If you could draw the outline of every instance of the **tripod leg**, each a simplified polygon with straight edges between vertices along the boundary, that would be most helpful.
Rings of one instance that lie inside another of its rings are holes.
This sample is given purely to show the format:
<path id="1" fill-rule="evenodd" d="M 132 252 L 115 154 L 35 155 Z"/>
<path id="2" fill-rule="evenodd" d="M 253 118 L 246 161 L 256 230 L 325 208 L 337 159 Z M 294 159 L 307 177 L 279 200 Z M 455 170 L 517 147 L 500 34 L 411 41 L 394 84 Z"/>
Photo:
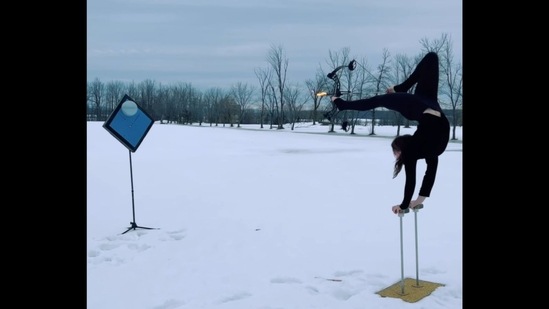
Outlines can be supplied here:
<path id="1" fill-rule="evenodd" d="M 146 229 L 157 229 L 159 228 L 145 227 L 139 226 L 134 222 L 130 222 L 131 226 L 124 232 L 121 234 L 124 234 L 131 230 L 131 229 L 136 230 L 137 228 Z"/>
<path id="2" fill-rule="evenodd" d="M 136 228 L 147 229 L 159 229 L 157 228 L 147 227 L 137 226 L 136 227 Z"/>
<path id="3" fill-rule="evenodd" d="M 126 231 L 121 234 L 123 234 L 127 233 L 129 230 L 134 229 L 134 231 L 137 227 L 136 223 L 134 222 L 130 222 L 130 226 L 131 225 Z"/>

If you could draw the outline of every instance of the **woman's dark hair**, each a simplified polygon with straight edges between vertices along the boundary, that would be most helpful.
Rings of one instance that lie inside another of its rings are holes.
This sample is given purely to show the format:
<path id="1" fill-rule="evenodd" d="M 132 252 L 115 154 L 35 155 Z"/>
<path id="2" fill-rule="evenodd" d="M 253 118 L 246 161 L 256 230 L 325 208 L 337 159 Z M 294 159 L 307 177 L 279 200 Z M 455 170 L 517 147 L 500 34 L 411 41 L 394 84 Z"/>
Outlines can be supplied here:
<path id="1" fill-rule="evenodd" d="M 406 154 L 406 149 L 409 142 L 412 137 L 412 135 L 407 134 L 405 135 L 398 136 L 392 141 L 391 145 L 393 152 L 398 151 L 400 151 L 400 155 L 399 157 L 395 162 L 393 174 L 393 178 L 395 178 L 400 172 L 404 163 L 405 158 Z"/>

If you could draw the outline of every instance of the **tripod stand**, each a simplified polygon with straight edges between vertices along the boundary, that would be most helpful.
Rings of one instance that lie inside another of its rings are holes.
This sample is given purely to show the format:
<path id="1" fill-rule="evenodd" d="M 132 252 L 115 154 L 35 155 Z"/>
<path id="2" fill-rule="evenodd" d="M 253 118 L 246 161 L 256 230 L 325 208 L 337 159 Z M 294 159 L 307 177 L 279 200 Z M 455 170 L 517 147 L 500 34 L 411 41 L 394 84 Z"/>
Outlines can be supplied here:
<path id="1" fill-rule="evenodd" d="M 135 209 L 134 196 L 133 177 L 132 164 L 131 151 L 130 149 L 129 154 L 130 170 L 131 186 L 132 200 L 132 204 L 133 222 L 130 222 L 130 227 L 125 231 L 121 234 L 124 234 L 131 230 L 136 230 L 137 228 L 146 229 L 154 229 L 156 228 L 138 226 L 136 223 L 135 216 Z"/>

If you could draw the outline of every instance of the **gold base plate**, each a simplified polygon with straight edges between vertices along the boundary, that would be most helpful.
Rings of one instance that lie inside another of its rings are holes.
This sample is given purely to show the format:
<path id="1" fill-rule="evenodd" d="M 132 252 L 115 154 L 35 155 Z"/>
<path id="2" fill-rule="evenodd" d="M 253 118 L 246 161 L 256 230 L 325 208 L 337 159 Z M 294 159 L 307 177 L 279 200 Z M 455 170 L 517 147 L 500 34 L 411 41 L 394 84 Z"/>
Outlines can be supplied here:
<path id="1" fill-rule="evenodd" d="M 420 300 L 429 295 L 437 288 L 445 285 L 442 284 L 408 278 L 404 278 L 404 288 L 401 280 L 390 286 L 376 293 L 383 297 L 388 297 L 399 298 L 404 301 L 412 303 Z"/>

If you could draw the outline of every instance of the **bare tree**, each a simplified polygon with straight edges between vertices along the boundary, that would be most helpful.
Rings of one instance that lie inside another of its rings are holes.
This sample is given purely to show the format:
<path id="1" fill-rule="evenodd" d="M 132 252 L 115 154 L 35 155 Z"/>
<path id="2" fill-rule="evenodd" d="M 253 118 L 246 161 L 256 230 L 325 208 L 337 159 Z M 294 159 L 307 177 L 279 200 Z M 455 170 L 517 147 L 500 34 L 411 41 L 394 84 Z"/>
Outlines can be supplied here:
<path id="1" fill-rule="evenodd" d="M 372 74 L 374 87 L 373 89 L 374 95 L 378 95 L 384 93 L 384 91 L 388 86 L 390 80 L 391 62 L 390 52 L 384 47 L 382 54 L 382 62 L 377 67 L 377 72 L 374 74 Z M 375 135 L 375 126 L 376 118 L 375 113 L 376 109 L 374 108 L 372 111 L 372 116 L 371 131 L 369 135 Z"/>
<path id="2" fill-rule="evenodd" d="M 224 92 L 221 88 L 215 87 L 217 88 L 210 88 L 206 90 L 204 95 L 203 102 L 205 110 L 206 118 L 212 127 L 214 123 L 217 127 L 220 120 L 220 107 L 222 98 L 225 96 Z"/>
<path id="3" fill-rule="evenodd" d="M 153 109 L 153 105 L 155 104 L 156 94 L 156 88 L 157 86 L 155 81 L 148 79 L 138 84 L 139 95 L 138 99 L 142 106 L 144 110 L 151 114 L 152 119 L 157 119 Z"/>
<path id="4" fill-rule="evenodd" d="M 458 122 L 458 118 L 457 107 L 462 105 L 462 70 L 460 62 L 455 63 L 454 58 L 451 39 L 445 36 L 447 38 L 446 43 L 440 53 L 440 63 L 443 82 L 444 87 L 441 87 L 441 94 L 445 95 L 448 99 L 452 109 L 452 115 L 451 120 L 453 129 L 452 130 L 452 140 L 456 140 L 456 129 Z"/>
<path id="5" fill-rule="evenodd" d="M 272 45 L 270 50 L 267 56 L 267 60 L 273 69 L 275 74 L 276 80 L 276 85 L 272 85 L 275 87 L 278 94 L 275 98 L 278 97 L 279 101 L 278 108 L 278 125 L 277 129 L 284 129 L 283 125 L 284 121 L 284 93 L 286 81 L 287 71 L 289 61 L 284 52 L 282 45 L 277 45 L 279 46 Z"/>
<path id="6" fill-rule="evenodd" d="M 350 62 L 350 47 L 345 47 L 337 51 L 329 51 L 329 57 L 327 63 L 329 68 L 329 72 L 333 71 L 336 68 L 342 65 Z M 349 79 L 350 75 L 343 73 L 340 78 L 340 83 L 347 86 L 346 90 L 350 88 L 351 81 Z M 330 128 L 328 132 L 335 132 L 334 127 L 337 119 L 330 119 L 331 125 L 330 123 Z M 345 118 L 347 114 L 347 111 L 344 111 L 343 117 Z M 348 100 L 351 94 L 347 94 L 346 99 Z M 331 104 L 330 100 L 329 102 L 330 106 Z"/>
<path id="7" fill-rule="evenodd" d="M 427 38 L 424 38 L 420 39 L 420 45 L 422 46 L 422 50 L 423 54 L 430 52 L 440 53 L 441 50 L 447 45 L 448 37 L 446 34 L 442 34 L 440 38 L 435 39 L 431 40 Z M 423 58 L 423 55 L 418 56 Z"/>
<path id="8" fill-rule="evenodd" d="M 179 82 L 171 87 L 170 96 L 170 118 L 177 123 L 182 124 L 188 123 L 190 120 L 189 116 L 190 112 L 193 88 L 191 84 L 187 83 Z"/>
<path id="9" fill-rule="evenodd" d="M 308 93 L 311 98 L 313 102 L 313 109 L 311 118 L 315 126 L 317 119 L 317 112 L 323 97 L 316 94 L 326 89 L 327 85 L 327 78 L 320 68 L 315 75 L 315 80 L 307 80 L 305 83 L 308 90 Z"/>
<path id="10" fill-rule="evenodd" d="M 201 126 L 205 120 L 207 114 L 208 108 L 207 110 L 208 105 L 205 101 L 205 97 L 203 93 L 199 92 L 200 94 L 198 98 L 197 96 L 197 104 L 198 102 L 196 114 L 198 125 Z"/>
<path id="11" fill-rule="evenodd" d="M 167 96 L 165 106 L 166 104 L 166 112 L 165 110 L 166 115 L 165 116 L 167 123 L 178 123 L 179 119 L 178 118 L 179 111 L 178 110 L 178 89 L 181 87 L 178 85 L 173 85 L 171 86 L 170 86 L 167 92 Z"/>
<path id="12" fill-rule="evenodd" d="M 238 113 L 238 106 L 235 102 L 230 92 L 227 92 L 221 99 L 219 103 L 221 119 L 224 128 L 226 123 L 229 123 L 230 127 L 234 127 L 235 118 Z"/>
<path id="13" fill-rule="evenodd" d="M 270 129 L 272 129 L 276 118 L 278 120 L 280 116 L 280 114 L 278 106 L 277 92 L 273 83 L 272 79 L 270 80 L 269 80 L 267 84 L 268 90 L 268 95 L 269 115 Z"/>
<path id="14" fill-rule="evenodd" d="M 189 113 L 188 118 L 188 123 L 192 125 L 195 122 L 199 122 L 203 114 L 202 98 L 203 96 L 201 91 L 191 86 L 190 89 Z"/>
<path id="15" fill-rule="evenodd" d="M 358 100 L 359 99 L 363 98 L 364 94 L 369 92 L 367 87 L 370 82 L 372 78 L 369 72 L 368 64 L 367 59 L 364 57 L 359 60 L 360 65 L 353 71 L 352 76 L 349 73 L 349 80 L 352 82 L 348 85 L 351 86 L 349 96 L 350 100 L 354 99 L 355 96 Z M 361 113 L 358 111 L 353 111 L 352 113 L 351 130 L 350 134 L 355 134 L 355 127 L 358 120 L 358 117 Z"/>
<path id="16" fill-rule="evenodd" d="M 125 89 L 123 82 L 119 81 L 109 81 L 111 82 L 107 82 L 105 95 L 106 103 L 107 113 L 109 113 L 113 111 L 120 100 L 122 99 L 123 95 L 124 87 Z"/>
<path id="17" fill-rule="evenodd" d="M 138 92 L 138 88 L 137 84 L 133 81 L 127 84 L 127 94 L 136 101 L 138 98 L 139 93 Z"/>
<path id="18" fill-rule="evenodd" d="M 272 69 L 266 69 L 256 68 L 255 73 L 259 81 L 260 87 L 260 97 L 261 101 L 260 116 L 260 128 L 263 128 L 263 124 L 265 112 L 267 108 L 268 103 L 267 102 L 267 95 L 269 87 L 268 86 L 270 81 L 272 77 Z"/>
<path id="19" fill-rule="evenodd" d="M 239 82 L 234 86 L 232 86 L 231 91 L 231 95 L 233 96 L 235 103 L 239 106 L 239 111 L 237 127 L 241 127 L 241 123 L 245 113 L 248 109 L 248 106 L 251 102 L 252 97 L 256 87 L 250 86 L 246 83 Z"/>
<path id="20" fill-rule="evenodd" d="M 295 124 L 299 119 L 300 112 L 301 112 L 308 99 L 308 96 L 303 94 L 299 85 L 296 85 L 292 87 L 288 87 L 285 93 L 285 101 L 286 101 L 289 113 L 289 119 L 291 123 L 291 130 L 294 130 Z"/>
<path id="21" fill-rule="evenodd" d="M 91 97 L 90 88 L 90 82 L 87 82 L 86 101 L 86 117 L 87 121 L 92 121 L 93 119 L 92 115 L 91 117 L 92 109 Z"/>
<path id="22" fill-rule="evenodd" d="M 183 107 L 179 110 L 180 112 L 180 123 L 185 124 L 192 124 L 193 101 L 194 99 L 194 89 L 190 83 L 184 83 L 180 93 L 181 94 L 180 101 L 180 106 Z"/>
<path id="23" fill-rule="evenodd" d="M 104 97 L 104 91 L 105 87 L 103 83 L 97 78 L 95 78 L 95 80 L 89 85 L 88 89 L 92 104 L 95 106 L 96 119 L 97 121 L 104 120 L 102 117 L 101 108 L 102 101 Z"/>
<path id="24" fill-rule="evenodd" d="M 155 111 L 159 118 L 160 124 L 163 124 L 165 120 L 167 124 L 168 122 L 169 124 L 168 115 L 169 111 L 170 93 L 170 87 L 160 87 L 157 92 L 156 95 L 157 95 L 158 103 L 155 107 Z"/>
<path id="25" fill-rule="evenodd" d="M 203 103 L 205 111 L 205 120 L 210 123 L 210 126 L 212 126 L 215 118 L 214 115 L 214 108 L 219 96 L 220 96 L 221 90 L 220 88 L 208 88 L 204 93 L 203 99 Z"/>

